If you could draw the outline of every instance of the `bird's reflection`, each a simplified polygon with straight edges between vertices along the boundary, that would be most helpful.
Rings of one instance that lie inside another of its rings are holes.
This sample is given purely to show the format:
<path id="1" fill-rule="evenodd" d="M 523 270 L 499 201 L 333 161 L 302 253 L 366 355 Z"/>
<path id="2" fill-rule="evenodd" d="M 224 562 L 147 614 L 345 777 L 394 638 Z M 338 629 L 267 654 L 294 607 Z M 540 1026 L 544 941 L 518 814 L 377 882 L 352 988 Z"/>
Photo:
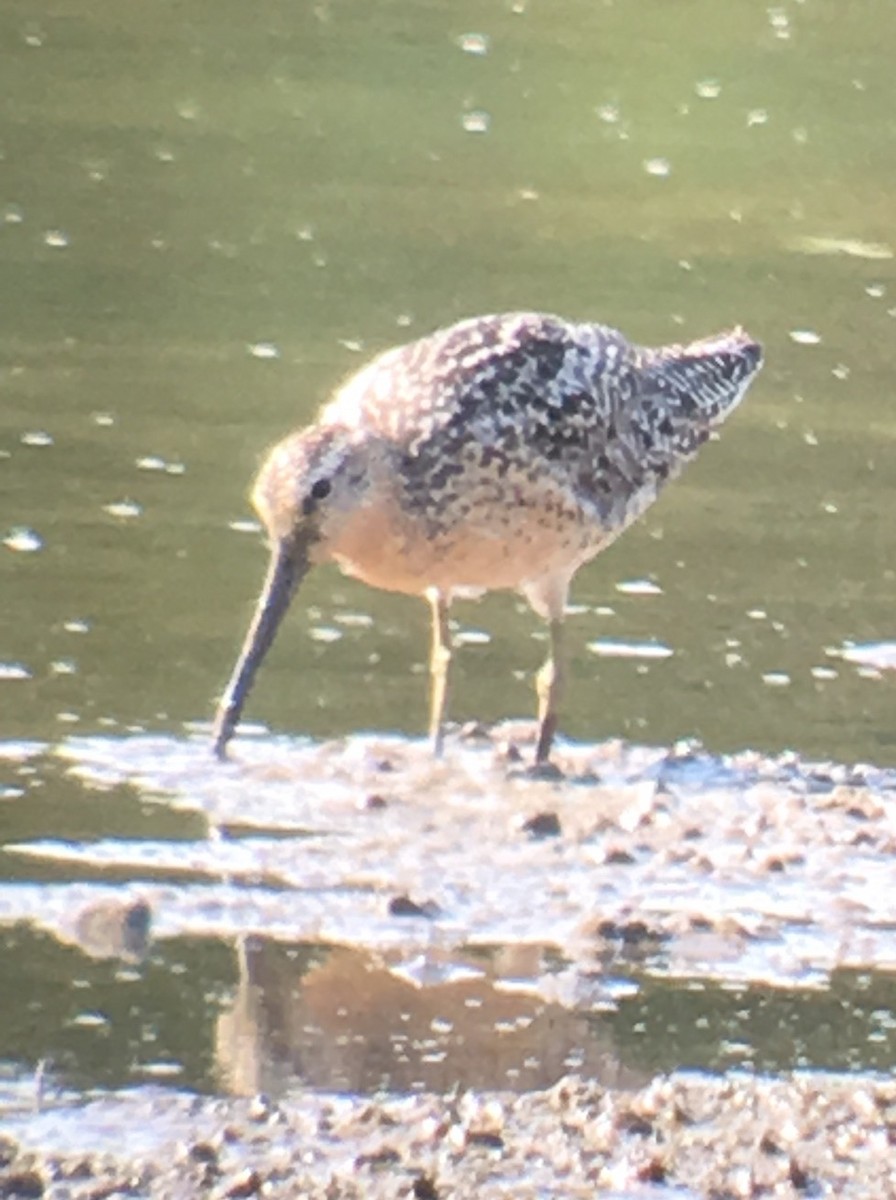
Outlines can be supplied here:
<path id="1" fill-rule="evenodd" d="M 296 1087 L 355 1093 L 491 1088 L 521 1091 L 550 1086 L 571 1070 L 609 1086 L 638 1086 L 647 1076 L 620 1063 L 614 1051 L 610 1026 L 597 1014 L 585 1013 L 537 994 L 534 984 L 545 968 L 541 947 L 507 947 L 483 957 L 432 949 L 422 964 L 394 961 L 346 947 L 305 946 L 292 948 L 249 936 L 237 942 L 239 981 L 231 1006 L 219 1015 L 216 1033 L 216 1055 L 222 1086 L 234 1093 L 280 1095 Z"/>

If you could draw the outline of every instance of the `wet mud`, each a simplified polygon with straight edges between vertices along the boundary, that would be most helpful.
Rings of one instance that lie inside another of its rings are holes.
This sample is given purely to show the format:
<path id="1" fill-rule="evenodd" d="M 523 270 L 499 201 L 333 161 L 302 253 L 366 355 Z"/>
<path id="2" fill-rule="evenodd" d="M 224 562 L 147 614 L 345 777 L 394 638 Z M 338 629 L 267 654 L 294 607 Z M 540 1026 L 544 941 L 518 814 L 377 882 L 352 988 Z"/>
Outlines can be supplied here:
<path id="1" fill-rule="evenodd" d="M 378 1197 L 590 1197 L 597 1193 L 611 1200 L 677 1200 L 835 1195 L 843 1200 L 883 1200 L 896 1194 L 896 1086 L 890 1083 L 857 1084 L 849 1078 L 808 1075 L 769 1080 L 672 1075 L 631 1093 L 612 1092 L 568 1077 L 549 1090 L 519 1095 L 497 1092 L 368 1099 L 307 1095 L 276 1103 L 266 1099 L 202 1101 L 164 1093 L 131 1094 L 93 1100 L 77 1110 L 34 1121 L 25 1134 L 0 1134 L 0 1194 L 7 1196 L 66 1196 L 76 1200 L 115 1195 L 155 1197 Z"/>
<path id="2" fill-rule="evenodd" d="M 33 840 L 10 849 L 32 861 L 133 874 L 142 884 L 131 896 L 152 906 L 156 931 L 164 936 L 230 932 L 354 946 L 370 950 L 445 951 L 459 946 L 536 944 L 556 948 L 578 971 L 590 970 L 609 946 L 646 944 L 665 973 L 789 985 L 822 984 L 836 968 L 896 967 L 896 931 L 890 899 L 896 892 L 896 771 L 757 755 L 714 756 L 691 744 L 665 749 L 614 743 L 559 748 L 552 772 L 529 772 L 531 725 L 468 730 L 449 744 L 444 761 L 434 763 L 423 743 L 371 735 L 318 746 L 260 737 L 240 741 L 229 764 L 209 762 L 207 741 L 148 737 L 72 739 L 51 752 L 92 791 L 124 784 L 164 805 L 202 817 L 200 837 Z M 52 930 L 70 924 L 75 905 L 66 888 L 43 887 L 0 896 L 0 916 L 31 916 Z"/>
<path id="3" fill-rule="evenodd" d="M 440 763 L 420 743 L 373 735 L 318 745 L 259 734 L 240 737 L 227 764 L 211 763 L 204 730 L 185 740 L 146 736 L 72 739 L 57 746 L 7 747 L 7 764 L 49 761 L 93 795 L 119 801 L 122 788 L 184 819 L 184 836 L 26 840 L 5 849 L 35 869 L 68 872 L 68 880 L 0 885 L 0 922 L 11 935 L 45 938 L 42 954 L 72 955 L 82 988 L 160 988 L 175 974 L 183 981 L 178 1012 L 202 1008 L 208 1043 L 195 1062 L 160 1017 L 151 1057 L 127 1040 L 127 1007 L 105 1029 L 107 1074 L 87 1085 L 66 1071 L 66 1045 L 48 1053 L 49 1069 L 0 1086 L 7 1140 L 0 1151 L 2 1195 L 132 1195 L 527 1196 L 735 1197 L 761 1195 L 896 1196 L 896 1089 L 885 1077 L 896 1064 L 891 973 L 895 970 L 896 771 L 751 754 L 721 757 L 692 746 L 561 745 L 553 771 L 530 772 L 531 725 L 456 731 Z M 214 970 L 205 949 L 221 950 Z"/>

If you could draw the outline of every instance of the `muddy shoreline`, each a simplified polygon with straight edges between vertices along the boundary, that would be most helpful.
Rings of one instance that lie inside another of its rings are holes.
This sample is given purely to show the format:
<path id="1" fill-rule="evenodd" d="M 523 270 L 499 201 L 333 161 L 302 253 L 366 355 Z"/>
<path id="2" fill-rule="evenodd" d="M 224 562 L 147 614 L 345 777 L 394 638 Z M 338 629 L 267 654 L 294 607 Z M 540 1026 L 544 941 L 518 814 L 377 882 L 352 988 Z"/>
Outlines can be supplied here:
<path id="1" fill-rule="evenodd" d="M 310 1094 L 283 1101 L 194 1098 L 163 1093 L 131 1093 L 89 1101 L 79 1113 L 46 1114 L 0 1135 L 0 1196 L 46 1196 L 82 1200 L 118 1195 L 176 1200 L 181 1197 L 318 1196 L 331 1200 L 409 1196 L 427 1200 L 468 1197 L 591 1197 L 597 1192 L 617 1200 L 733 1200 L 762 1196 L 786 1198 L 833 1195 L 842 1200 L 887 1200 L 896 1194 L 896 1083 L 810 1073 L 769 1080 L 736 1073 L 720 1078 L 681 1074 L 658 1077 L 636 1092 L 611 1092 L 569 1076 L 548 1091 L 517 1095 L 495 1092 L 385 1099 L 336 1098 Z M 75 1136 L 82 1139 L 79 1148 L 53 1149 Z"/>
<path id="2" fill-rule="evenodd" d="M 896 771 L 750 755 L 712 756 L 698 747 L 560 746 L 557 772 L 533 779 L 519 762 L 527 741 L 507 728 L 455 737 L 444 763 L 433 764 L 422 744 L 375 736 L 319 745 L 267 738 L 244 738 L 231 764 L 211 770 L 203 738 L 71 739 L 50 753 L 94 794 L 124 786 L 203 829 L 190 839 L 32 840 L 11 852 L 73 873 L 68 882 L 9 885 L 0 893 L 0 920 L 40 931 L 89 961 L 131 958 L 123 985 L 134 994 L 171 974 L 165 947 L 216 944 L 236 963 L 230 992 L 199 1018 L 213 1028 L 218 1096 L 146 1085 L 138 1071 L 132 1087 L 44 1097 L 37 1110 L 7 1105 L 0 1151 L 0 1196 L 48 1196 L 78 1200 L 108 1196 L 577 1197 L 601 1195 L 632 1200 L 738 1200 L 741 1196 L 896 1198 L 896 1085 L 870 1068 L 876 1026 L 854 1020 L 861 992 L 835 992 L 832 973 L 869 971 L 870 1007 L 888 1008 L 887 973 L 896 969 Z M 641 1054 L 638 1038 L 614 1045 L 611 1015 L 653 980 L 691 984 L 732 993 L 733 1026 L 679 1002 L 677 1032 L 659 1003 L 657 1029 L 666 1029 L 667 1058 Z M 779 1037 L 783 1064 L 799 1066 L 809 1035 L 816 1063 L 857 1063 L 854 1075 L 831 1069 L 763 1074 L 744 1041 L 744 1067 L 685 1071 L 703 1029 L 708 1039 Z M 801 990 L 831 996 L 829 1042 L 807 1012 L 791 1046 L 776 1000 Z M 771 1000 L 750 1011 L 747 987 L 765 988 Z M 492 1074 L 474 1072 L 493 1054 Z"/>
<path id="3" fill-rule="evenodd" d="M 801 985 L 810 977 L 821 984 L 836 969 L 896 968 L 896 927 L 889 898 L 896 893 L 896 771 L 869 766 L 803 762 L 797 755 L 714 755 L 691 743 L 667 749 L 614 742 L 558 747 L 555 773 L 533 779 L 524 766 L 531 752 L 532 723 L 454 735 L 443 762 L 434 763 L 424 743 L 373 735 L 320 744 L 273 738 L 243 738 L 229 764 L 210 766 L 206 738 L 73 738 L 51 752 L 90 791 L 121 785 L 205 824 L 205 835 L 186 839 L 33 840 L 12 851 L 58 870 L 133 872 L 152 911 L 157 936 L 243 934 L 353 946 L 379 953 L 525 943 L 551 946 L 585 972 L 613 946 L 646 943 L 661 947 L 660 969 L 667 973 Z M 45 890 L 0 907 L 0 919 L 31 917 L 55 933 L 71 921 L 72 898 Z"/>

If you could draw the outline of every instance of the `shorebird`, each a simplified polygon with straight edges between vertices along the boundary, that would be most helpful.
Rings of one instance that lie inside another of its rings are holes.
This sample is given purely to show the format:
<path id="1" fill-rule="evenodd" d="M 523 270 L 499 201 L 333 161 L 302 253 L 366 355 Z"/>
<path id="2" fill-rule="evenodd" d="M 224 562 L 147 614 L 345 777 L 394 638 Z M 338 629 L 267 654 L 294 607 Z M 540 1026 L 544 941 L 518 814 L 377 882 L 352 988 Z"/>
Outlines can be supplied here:
<path id="1" fill-rule="evenodd" d="M 649 348 L 632 344 L 614 328 L 525 312 L 471 318 L 377 356 L 344 383 L 308 428 L 292 433 L 271 450 L 255 481 L 251 499 L 268 532 L 271 554 L 267 577 L 234 672 L 218 706 L 213 733 L 214 752 L 222 759 L 260 665 L 302 579 L 313 565 L 330 561 L 373 587 L 426 597 L 432 613 L 429 732 L 436 755 L 442 751 L 450 658 L 449 606 L 454 595 L 498 589 L 517 589 L 549 626 L 549 653 L 535 680 L 539 707 L 535 764 L 548 762 L 565 675 L 563 621 L 571 580 L 579 568 L 615 540 L 649 505 L 737 405 L 762 364 L 762 347 L 740 327 L 690 343 Z"/>

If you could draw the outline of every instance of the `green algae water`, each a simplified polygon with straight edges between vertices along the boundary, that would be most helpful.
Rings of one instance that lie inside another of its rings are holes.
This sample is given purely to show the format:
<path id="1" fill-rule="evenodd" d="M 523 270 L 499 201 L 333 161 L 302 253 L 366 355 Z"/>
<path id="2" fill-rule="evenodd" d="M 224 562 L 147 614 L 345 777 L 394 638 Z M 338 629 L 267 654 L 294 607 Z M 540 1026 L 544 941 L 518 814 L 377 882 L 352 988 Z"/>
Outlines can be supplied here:
<path id="1" fill-rule="evenodd" d="M 662 743 L 694 734 L 716 749 L 791 747 L 823 757 L 894 760 L 890 685 L 830 656 L 845 644 L 892 637 L 892 539 L 886 513 L 894 476 L 890 344 L 893 327 L 889 64 L 883 51 L 889 6 L 809 4 L 783 8 L 606 4 L 271 4 L 261 18 L 238 3 L 108 11 L 88 2 L 44 10 L 12 0 L 0 15 L 6 100 L 0 127 L 0 211 L 3 524 L 2 662 L 25 670 L 2 681 L 3 727 L 9 735 L 54 737 L 62 726 L 138 725 L 171 730 L 208 716 L 229 669 L 264 568 L 262 540 L 244 527 L 248 484 L 268 444 L 310 417 L 329 390 L 373 352 L 471 313 L 530 307 L 616 324 L 637 341 L 684 339 L 740 321 L 767 345 L 767 369 L 741 412 L 642 523 L 577 578 L 569 638 L 576 660 L 563 728 L 579 739 L 620 735 Z M 251 714 L 281 730 L 335 736 L 363 727 L 419 734 L 427 612 L 411 599 L 382 596 L 324 569 L 309 584 L 253 693 Z M 459 655 L 454 714 L 462 719 L 530 714 L 540 628 L 512 595 L 455 608 L 459 624 L 488 636 Z M 674 651 L 666 662 L 603 658 L 588 647 L 604 638 L 658 640 Z M 658 586 L 650 596 L 618 589 L 643 578 Z"/>

